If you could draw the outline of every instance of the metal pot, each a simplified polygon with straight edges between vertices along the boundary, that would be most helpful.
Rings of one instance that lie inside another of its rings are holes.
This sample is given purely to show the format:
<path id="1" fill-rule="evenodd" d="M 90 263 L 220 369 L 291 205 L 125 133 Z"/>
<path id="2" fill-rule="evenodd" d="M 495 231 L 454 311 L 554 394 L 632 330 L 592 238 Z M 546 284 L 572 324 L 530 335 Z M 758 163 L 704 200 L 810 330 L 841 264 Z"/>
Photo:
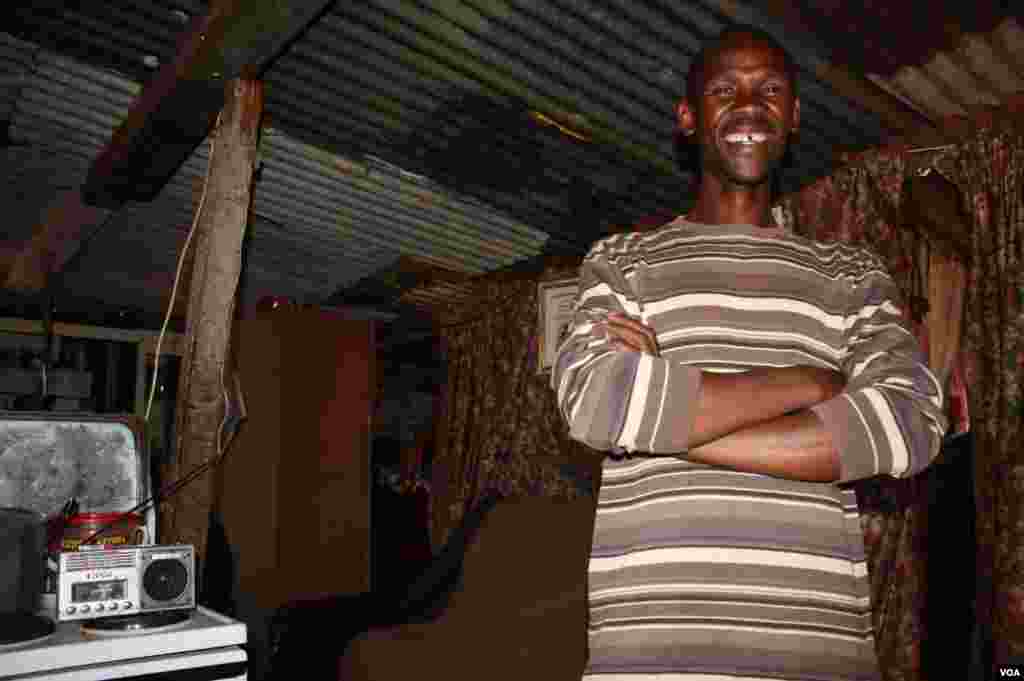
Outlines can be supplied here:
<path id="1" fill-rule="evenodd" d="M 38 609 L 41 595 L 46 544 L 46 534 L 43 515 L 28 509 L 6 507 L 0 509 L 0 613 L 26 612 L 33 613 Z"/>

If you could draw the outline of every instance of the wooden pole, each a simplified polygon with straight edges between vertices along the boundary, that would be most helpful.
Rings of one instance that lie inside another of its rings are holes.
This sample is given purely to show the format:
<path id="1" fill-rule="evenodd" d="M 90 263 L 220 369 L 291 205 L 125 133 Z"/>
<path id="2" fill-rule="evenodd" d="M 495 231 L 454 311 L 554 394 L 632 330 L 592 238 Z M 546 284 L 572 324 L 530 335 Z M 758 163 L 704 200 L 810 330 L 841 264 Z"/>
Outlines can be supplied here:
<path id="1" fill-rule="evenodd" d="M 263 84 L 258 80 L 236 79 L 226 83 L 225 104 L 214 138 L 205 204 L 193 238 L 196 249 L 189 293 L 185 343 L 180 376 L 176 414 L 176 454 L 165 470 L 165 484 L 175 481 L 218 455 L 218 433 L 224 413 L 223 382 L 227 380 L 227 362 L 238 280 L 241 272 L 242 245 L 249 214 L 263 99 Z M 160 542 L 193 544 L 200 559 L 205 556 L 209 514 L 212 504 L 212 476 L 208 473 L 185 487 L 162 505 Z"/>

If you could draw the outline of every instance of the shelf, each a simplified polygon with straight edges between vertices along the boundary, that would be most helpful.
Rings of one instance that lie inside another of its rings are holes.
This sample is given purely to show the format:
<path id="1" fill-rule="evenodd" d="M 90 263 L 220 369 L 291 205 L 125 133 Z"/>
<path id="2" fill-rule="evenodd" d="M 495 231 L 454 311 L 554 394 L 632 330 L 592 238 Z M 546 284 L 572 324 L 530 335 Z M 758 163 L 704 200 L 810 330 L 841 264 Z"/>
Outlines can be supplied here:
<path id="1" fill-rule="evenodd" d="M 47 395 L 68 398 L 90 398 L 92 390 L 92 374 L 88 372 L 65 369 L 58 369 L 47 372 Z M 40 391 L 42 376 L 40 371 L 35 369 L 5 368 L 0 368 L 0 393 L 18 395 L 37 395 Z"/>

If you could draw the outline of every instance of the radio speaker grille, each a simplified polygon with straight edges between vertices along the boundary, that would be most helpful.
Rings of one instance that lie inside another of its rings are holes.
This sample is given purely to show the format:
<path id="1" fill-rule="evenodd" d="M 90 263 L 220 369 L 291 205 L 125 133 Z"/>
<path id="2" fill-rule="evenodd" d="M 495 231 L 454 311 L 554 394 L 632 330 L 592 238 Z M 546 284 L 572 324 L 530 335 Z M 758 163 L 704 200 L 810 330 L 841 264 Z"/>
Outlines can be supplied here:
<path id="1" fill-rule="evenodd" d="M 148 597 L 155 601 L 169 601 L 182 597 L 189 583 L 189 578 L 187 569 L 180 561 L 171 559 L 161 559 L 151 562 L 145 569 L 142 580 L 144 590 Z"/>
<path id="2" fill-rule="evenodd" d="M 85 551 L 73 555 L 67 554 L 66 559 L 66 566 L 69 571 L 124 568 L 134 566 L 136 558 L 134 553 L 122 551 Z"/>

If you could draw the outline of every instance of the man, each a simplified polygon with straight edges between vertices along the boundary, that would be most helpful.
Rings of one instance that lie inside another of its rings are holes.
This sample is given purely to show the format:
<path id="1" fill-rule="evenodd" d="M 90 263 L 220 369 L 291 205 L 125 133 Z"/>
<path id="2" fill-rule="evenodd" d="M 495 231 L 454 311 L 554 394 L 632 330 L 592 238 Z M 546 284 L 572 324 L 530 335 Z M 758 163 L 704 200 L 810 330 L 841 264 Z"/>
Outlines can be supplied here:
<path id="1" fill-rule="evenodd" d="M 657 231 L 617 235 L 598 242 L 584 260 L 574 320 L 553 367 L 552 384 L 573 438 L 614 455 L 605 459 L 589 571 L 590 606 L 588 678 L 682 680 L 741 679 L 878 679 L 864 550 L 855 494 L 838 484 L 876 475 L 909 476 L 926 467 L 937 453 L 945 427 L 940 388 L 902 318 L 896 288 L 877 257 L 851 246 L 819 244 L 783 231 L 771 218 L 771 179 L 801 118 L 793 64 L 777 42 L 752 28 L 728 29 L 694 61 L 677 115 L 679 128 L 699 149 L 701 178 L 694 210 Z"/>

